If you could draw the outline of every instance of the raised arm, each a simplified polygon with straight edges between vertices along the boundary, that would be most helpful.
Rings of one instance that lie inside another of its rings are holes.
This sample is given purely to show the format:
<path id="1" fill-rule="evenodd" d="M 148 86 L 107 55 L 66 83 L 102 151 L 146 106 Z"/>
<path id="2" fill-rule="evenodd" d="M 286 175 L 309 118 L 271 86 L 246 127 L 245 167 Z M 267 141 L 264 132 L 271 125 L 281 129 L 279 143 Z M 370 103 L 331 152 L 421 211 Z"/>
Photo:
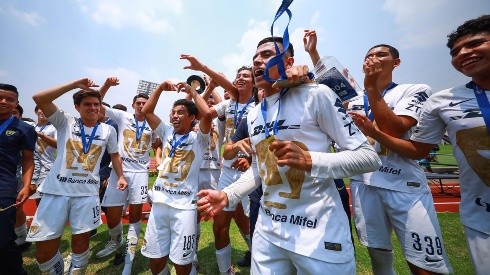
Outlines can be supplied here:
<path id="1" fill-rule="evenodd" d="M 56 149 L 57 147 L 57 141 L 56 139 L 45 134 L 41 132 L 37 132 L 38 137 L 45 142 L 46 142 L 46 144 Z"/>
<path id="2" fill-rule="evenodd" d="M 381 81 L 383 72 L 387 68 L 383 68 L 380 61 L 377 57 L 368 57 L 363 64 L 363 70 L 365 74 L 364 85 L 365 90 L 368 96 L 369 104 L 375 120 L 379 129 L 384 132 L 395 137 L 401 137 L 412 127 L 416 125 L 417 121 L 413 118 L 408 116 L 399 116 L 393 112 L 393 111 L 387 104 L 382 95 L 381 91 L 378 90 L 378 83 Z"/>
<path id="3" fill-rule="evenodd" d="M 395 137 L 394 137 L 375 128 L 373 124 L 366 116 L 356 113 L 349 113 L 352 117 L 356 125 L 365 135 L 370 137 L 376 140 L 391 151 L 395 152 L 401 156 L 417 160 L 417 159 L 421 159 L 426 157 L 434 146 L 436 144 L 430 144 L 418 142 L 410 140 L 405 140 Z"/>
<path id="4" fill-rule="evenodd" d="M 146 120 L 151 128 L 154 130 L 157 128 L 161 121 L 161 119 L 154 113 L 158 100 L 160 96 L 163 91 L 168 91 L 177 90 L 176 85 L 169 81 L 165 81 L 160 84 L 157 87 L 151 94 L 148 100 L 143 107 L 141 111 L 144 115 Z"/>
<path id="5" fill-rule="evenodd" d="M 192 97 L 192 99 L 195 103 L 199 113 L 200 117 L 200 121 L 199 126 L 201 130 L 204 134 L 208 134 L 210 132 L 211 128 L 212 115 L 206 101 L 198 94 L 196 90 L 189 85 L 183 82 L 179 82 L 177 85 L 178 92 L 182 90 Z"/>
<path id="6" fill-rule="evenodd" d="M 102 86 L 99 90 L 101 97 L 101 101 L 103 101 L 105 97 L 106 94 L 110 88 L 111 87 L 119 85 L 119 79 L 116 77 L 108 77 Z M 101 110 L 102 115 L 105 115 L 105 111 L 106 107 L 107 106 L 101 105 Z"/>
<path id="7" fill-rule="evenodd" d="M 97 87 L 91 79 L 84 78 L 77 80 L 55 87 L 39 92 L 33 95 L 33 99 L 43 112 L 47 118 L 56 112 L 58 108 L 53 102 L 54 100 L 58 98 L 62 95 L 74 89 L 79 89 L 93 91 L 92 87 Z"/>
<path id="8" fill-rule="evenodd" d="M 185 66 L 184 69 L 190 69 L 200 71 L 206 74 L 210 77 L 220 86 L 226 90 L 231 91 L 236 91 L 236 88 L 224 75 L 217 72 L 208 67 L 199 61 L 196 57 L 186 54 L 181 54 L 181 55 L 180 59 L 184 59 L 189 61 L 190 65 L 189 66 Z"/>
<path id="9" fill-rule="evenodd" d="M 315 31 L 313 30 L 304 30 L 304 35 L 303 39 L 304 47 L 305 50 L 309 55 L 312 62 L 313 66 L 317 66 L 316 65 L 320 59 L 320 56 L 317 50 L 317 36 Z"/>

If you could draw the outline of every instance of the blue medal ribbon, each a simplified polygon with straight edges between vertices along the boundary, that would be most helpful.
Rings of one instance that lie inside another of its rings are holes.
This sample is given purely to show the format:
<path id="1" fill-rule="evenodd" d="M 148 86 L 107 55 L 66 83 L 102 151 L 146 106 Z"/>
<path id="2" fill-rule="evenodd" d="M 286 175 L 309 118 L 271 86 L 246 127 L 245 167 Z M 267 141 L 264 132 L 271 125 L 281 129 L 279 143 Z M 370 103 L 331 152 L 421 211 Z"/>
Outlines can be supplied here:
<path id="1" fill-rule="evenodd" d="M 45 125 L 44 124 L 41 128 L 38 124 L 36 127 L 40 127 L 39 132 L 41 132 L 42 133 L 44 129 L 45 129 L 48 124 Z"/>
<path id="2" fill-rule="evenodd" d="M 92 132 L 89 137 L 88 141 L 87 142 L 86 137 L 83 123 L 82 122 L 81 118 L 78 119 L 78 120 L 81 133 L 81 137 L 83 148 L 83 150 L 84 154 L 88 154 L 88 153 L 90 150 L 90 148 L 99 124 L 97 121 L 97 123 L 93 128 Z"/>
<path id="3" fill-rule="evenodd" d="M 237 100 L 235 105 L 234 120 L 234 127 L 236 130 L 239 124 L 242 119 L 243 115 L 244 114 L 246 109 L 250 103 L 254 102 L 254 98 L 252 96 L 249 100 L 239 113 L 241 114 L 239 116 L 238 113 L 238 102 Z"/>
<path id="4" fill-rule="evenodd" d="M 0 135 L 3 134 L 3 133 L 13 120 L 14 118 L 13 114 L 11 117 L 10 117 L 6 120 L 0 125 Z"/>
<path id="5" fill-rule="evenodd" d="M 370 109 L 368 97 L 366 91 L 364 91 L 364 110 L 366 115 L 370 121 L 372 121 L 374 120 L 374 116 L 372 112 L 369 112 Z M 381 97 L 383 97 L 384 99 L 385 94 L 390 90 L 396 87 L 398 84 L 391 82 L 386 89 L 382 92 Z"/>
<path id="6" fill-rule="evenodd" d="M 289 15 L 289 20 L 284 32 L 283 37 L 283 52 L 280 51 L 278 46 L 274 40 L 274 44 L 276 52 L 276 56 L 270 59 L 267 64 L 265 68 L 264 72 L 262 76 L 265 81 L 274 82 L 278 80 L 286 80 L 287 78 L 285 71 L 283 57 L 289 46 L 289 36 L 288 27 L 292 17 L 292 13 L 288 8 L 293 1 L 294 0 L 283 0 L 280 7 L 276 13 L 275 17 L 271 26 L 271 36 L 274 37 L 273 30 L 274 24 L 279 17 L 285 12 Z M 269 69 L 276 65 L 278 66 L 278 73 L 280 74 L 279 79 L 273 79 L 269 77 Z"/>
<path id="7" fill-rule="evenodd" d="M 134 114 L 135 123 L 136 127 L 135 126 L 136 134 L 136 139 L 138 142 L 141 138 L 145 128 L 146 124 L 146 120 L 145 119 L 141 127 L 139 125 L 138 120 Z"/>
<path id="8" fill-rule="evenodd" d="M 486 126 L 487 130 L 487 131 L 490 135 L 490 103 L 486 95 L 485 90 L 484 90 L 476 85 L 472 80 L 467 86 L 470 86 L 473 90 L 476 98 Z"/>
<path id="9" fill-rule="evenodd" d="M 281 90 L 278 100 L 278 108 L 276 116 L 272 125 L 273 135 L 277 135 L 278 131 L 278 120 L 281 108 L 281 101 L 282 97 L 290 90 L 287 88 Z M 261 106 L 261 111 L 264 122 L 264 133 L 267 139 L 268 138 L 270 137 L 270 135 L 267 123 L 267 101 L 265 97 L 262 101 Z"/>
<path id="10" fill-rule="evenodd" d="M 173 135 L 172 146 L 171 150 L 168 155 L 168 157 L 173 157 L 177 148 L 189 135 L 189 133 L 187 133 L 181 137 L 176 142 L 176 134 L 174 131 Z"/>

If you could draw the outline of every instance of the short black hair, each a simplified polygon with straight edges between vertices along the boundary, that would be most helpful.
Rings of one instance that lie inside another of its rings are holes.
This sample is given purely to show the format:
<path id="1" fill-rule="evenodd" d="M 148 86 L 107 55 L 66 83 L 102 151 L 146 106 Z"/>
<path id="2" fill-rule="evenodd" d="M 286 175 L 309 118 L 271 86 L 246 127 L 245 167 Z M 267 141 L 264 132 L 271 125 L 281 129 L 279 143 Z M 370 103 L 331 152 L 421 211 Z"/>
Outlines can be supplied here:
<path id="1" fill-rule="evenodd" d="M 109 108 L 111 108 L 111 107 L 108 103 L 104 102 L 101 103 L 101 104 Z"/>
<path id="2" fill-rule="evenodd" d="M 389 51 L 391 56 L 395 59 L 398 59 L 399 57 L 399 51 L 394 47 L 390 45 L 386 44 L 379 44 L 370 48 L 367 52 L 371 51 L 372 49 L 380 47 L 384 47 L 388 48 Z"/>
<path id="3" fill-rule="evenodd" d="M 252 72 L 253 70 L 251 66 L 246 66 L 244 65 L 237 70 L 237 74 L 244 70 L 248 70 L 248 71 Z"/>
<path id="4" fill-rule="evenodd" d="M 490 15 L 482 15 L 480 17 L 466 21 L 461 25 L 454 31 L 447 36 L 448 38 L 447 47 L 451 50 L 455 42 L 460 38 L 467 35 L 473 35 L 481 33 L 490 33 Z"/>
<path id="5" fill-rule="evenodd" d="M 0 83 L 0 89 L 3 90 L 14 92 L 18 97 L 18 93 L 19 94 L 17 89 L 16 86 L 8 84 L 2 83 Z"/>
<path id="6" fill-rule="evenodd" d="M 186 108 L 189 115 L 192 115 L 197 116 L 198 112 L 197 108 L 194 102 L 186 99 L 178 99 L 180 100 L 176 100 L 173 105 L 173 108 L 177 106 L 182 105 Z"/>
<path id="7" fill-rule="evenodd" d="M 150 97 L 146 94 L 144 93 L 141 93 L 137 94 L 135 97 L 134 95 L 133 101 L 133 105 L 137 99 L 140 98 L 144 98 L 148 100 L 149 98 Z"/>
<path id="8" fill-rule="evenodd" d="M 116 104 L 111 107 L 114 109 L 119 109 L 117 110 L 127 111 L 127 107 L 121 104 Z"/>
<path id="9" fill-rule="evenodd" d="M 100 104 L 101 102 L 101 96 L 99 92 L 95 91 L 80 90 L 73 94 L 73 100 L 75 105 L 80 105 L 81 102 L 84 98 L 89 97 L 96 97 L 99 101 Z"/>
<path id="10" fill-rule="evenodd" d="M 267 37 L 258 42 L 257 48 L 263 44 L 270 42 L 274 42 L 279 43 L 283 46 L 284 46 L 283 39 L 282 37 Z M 289 46 L 285 54 L 286 57 L 294 57 L 294 48 L 292 43 L 289 43 Z"/>
<path id="11" fill-rule="evenodd" d="M 22 117 L 24 110 L 23 112 L 23 107 L 19 104 L 16 105 L 18 106 L 14 107 L 19 111 L 20 117 Z"/>

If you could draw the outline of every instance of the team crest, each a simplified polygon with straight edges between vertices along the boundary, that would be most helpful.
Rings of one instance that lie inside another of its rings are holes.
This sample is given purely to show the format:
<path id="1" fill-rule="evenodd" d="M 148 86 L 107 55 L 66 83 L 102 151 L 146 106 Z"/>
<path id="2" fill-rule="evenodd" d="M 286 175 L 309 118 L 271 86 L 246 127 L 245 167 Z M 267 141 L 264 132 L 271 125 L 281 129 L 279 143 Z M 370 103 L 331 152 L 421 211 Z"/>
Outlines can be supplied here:
<path id="1" fill-rule="evenodd" d="M 17 132 L 14 130 L 6 130 L 5 135 L 7 136 L 11 136 L 15 134 Z"/>
<path id="2" fill-rule="evenodd" d="M 31 224 L 29 231 L 29 236 L 31 236 L 37 234 L 39 231 L 40 226 L 36 224 Z"/>

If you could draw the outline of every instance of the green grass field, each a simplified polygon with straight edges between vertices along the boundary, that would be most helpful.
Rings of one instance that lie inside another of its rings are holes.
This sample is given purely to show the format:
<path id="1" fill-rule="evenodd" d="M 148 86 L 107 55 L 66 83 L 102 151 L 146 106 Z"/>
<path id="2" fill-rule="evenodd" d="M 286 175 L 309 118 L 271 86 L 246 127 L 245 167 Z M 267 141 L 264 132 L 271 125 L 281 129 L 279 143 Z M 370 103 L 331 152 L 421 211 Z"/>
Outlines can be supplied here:
<path id="1" fill-rule="evenodd" d="M 474 274 L 473 269 L 470 263 L 462 226 L 459 221 L 459 213 L 440 213 L 438 216 L 443 232 L 443 236 L 447 252 L 455 274 L 467 275 L 468 274 Z M 112 266 L 113 255 L 103 259 L 95 259 L 95 253 L 104 247 L 108 234 L 106 225 L 102 225 L 99 229 L 99 234 L 92 238 L 90 247 L 92 255 L 90 259 L 89 266 L 86 274 L 119 274 L 122 270 L 122 265 Z M 198 254 L 200 267 L 199 274 L 219 274 L 216 262 L 211 222 L 203 222 Z M 359 244 L 356 239 L 355 244 L 356 248 L 357 274 L 371 274 L 371 267 L 369 257 L 366 248 Z M 233 247 L 232 252 L 232 260 L 234 263 L 241 258 L 246 251 L 246 245 L 238 231 L 236 225 L 232 222 L 231 235 L 232 243 Z M 149 270 L 148 259 L 142 256 L 139 252 L 146 224 L 143 224 L 142 231 L 135 261 L 133 267 L 133 274 L 152 274 Z M 396 239 L 394 237 L 395 249 L 395 269 L 398 274 L 410 274 L 408 268 Z M 33 245 L 29 250 L 24 253 L 24 261 L 25 267 L 29 274 L 40 274 L 34 256 L 35 249 Z M 64 256 L 68 255 L 70 235 L 69 231 L 67 228 L 62 238 L 61 251 Z M 249 268 L 241 268 L 235 265 L 235 271 L 239 274 L 249 274 Z M 176 273 L 172 268 L 172 274 Z M 125 226 L 125 233 L 127 230 L 127 226 Z"/>
<path id="2" fill-rule="evenodd" d="M 467 275 L 474 273 L 470 262 L 462 225 L 459 221 L 459 213 L 439 213 L 438 217 L 442 230 L 445 247 L 455 274 Z M 87 274 L 121 274 L 123 265 L 116 266 L 112 265 L 113 255 L 103 259 L 95 259 L 95 253 L 103 248 L 108 237 L 108 227 L 103 225 L 98 228 L 99 234 L 92 238 L 90 247 L 92 255 L 90 259 Z M 219 274 L 216 261 L 212 228 L 212 222 L 202 222 L 201 227 L 201 236 L 198 253 L 199 263 L 199 274 Z M 356 257 L 357 265 L 357 274 L 372 274 L 370 260 L 366 248 L 360 244 L 355 236 Z M 235 224 L 233 222 L 231 227 L 232 253 L 232 262 L 235 263 L 243 256 L 247 249 L 245 244 Z M 152 274 L 149 270 L 148 259 L 141 255 L 140 250 L 146 227 L 143 223 L 135 261 L 133 265 L 133 274 Z M 452 145 L 440 145 L 436 162 L 432 163 L 433 167 L 448 166 L 455 166 L 456 162 L 452 154 Z M 395 271 L 401 275 L 410 273 L 407 265 L 395 236 L 393 234 L 393 242 L 395 246 Z M 29 274 L 40 274 L 34 257 L 35 249 L 32 245 L 29 250 L 23 254 L 25 268 Z M 64 257 L 69 253 L 70 236 L 69 229 L 65 229 L 61 244 L 61 251 Z M 249 274 L 249 268 L 241 268 L 235 265 L 236 274 Z M 155 177 L 152 177 L 149 182 L 153 185 Z M 127 232 L 127 225 L 124 225 L 124 232 Z M 172 269 L 172 275 L 176 270 Z M 350 180 L 346 179 L 347 185 Z"/>

